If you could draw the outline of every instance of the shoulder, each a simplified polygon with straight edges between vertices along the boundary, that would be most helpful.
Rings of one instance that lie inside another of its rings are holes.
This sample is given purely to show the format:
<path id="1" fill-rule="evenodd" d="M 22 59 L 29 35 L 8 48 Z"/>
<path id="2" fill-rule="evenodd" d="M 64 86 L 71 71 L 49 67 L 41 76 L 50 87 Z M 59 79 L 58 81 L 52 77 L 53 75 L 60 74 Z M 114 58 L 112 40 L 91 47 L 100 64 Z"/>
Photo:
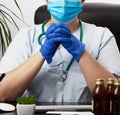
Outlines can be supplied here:
<path id="1" fill-rule="evenodd" d="M 84 31 L 87 32 L 92 33 L 90 34 L 94 33 L 94 35 L 96 34 L 99 35 L 97 34 L 101 35 L 106 34 L 110 36 L 113 36 L 112 32 L 106 27 L 98 26 L 97 25 L 84 22 L 82 22 L 83 28 Z"/>
<path id="2" fill-rule="evenodd" d="M 86 48 L 95 58 L 98 57 L 99 52 L 100 54 L 101 49 L 105 48 L 105 46 L 108 47 L 112 44 L 111 43 L 110 41 L 114 41 L 115 43 L 115 38 L 111 31 L 106 27 L 96 26 L 95 24 L 91 24 L 84 22 L 82 22 L 83 30 L 83 41 L 86 45 Z"/>
<path id="3" fill-rule="evenodd" d="M 29 40 L 30 41 L 34 41 L 34 40 L 38 35 L 41 31 L 41 25 L 35 25 L 28 27 L 24 27 L 19 30 L 16 34 L 13 39 L 13 43 L 15 41 L 20 41 L 18 42 L 23 41 L 24 41 L 24 42 Z"/>
<path id="4" fill-rule="evenodd" d="M 82 22 L 83 28 L 84 37 L 89 40 L 94 42 L 95 40 L 96 43 L 99 42 L 97 43 L 106 42 L 111 39 L 115 39 L 114 35 L 113 34 L 107 27 L 97 26 L 95 24 L 85 23 L 87 22 Z M 89 38 L 88 37 L 89 35 Z"/>
<path id="5" fill-rule="evenodd" d="M 28 27 L 21 28 L 17 34 L 15 35 L 21 35 L 19 34 L 25 35 L 29 35 L 29 37 L 36 33 L 38 30 L 40 33 L 41 29 L 41 24 L 39 25 L 35 25 Z"/>

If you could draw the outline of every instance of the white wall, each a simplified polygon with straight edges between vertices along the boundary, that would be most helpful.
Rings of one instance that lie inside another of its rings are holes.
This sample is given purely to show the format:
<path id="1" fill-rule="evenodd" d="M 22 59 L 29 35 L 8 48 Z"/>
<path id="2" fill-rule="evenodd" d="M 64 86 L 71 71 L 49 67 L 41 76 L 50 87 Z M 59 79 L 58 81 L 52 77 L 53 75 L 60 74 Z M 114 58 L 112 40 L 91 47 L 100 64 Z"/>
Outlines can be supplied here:
<path id="1" fill-rule="evenodd" d="M 85 0 L 88 2 L 100 2 L 109 3 L 120 4 L 120 0 Z"/>
<path id="2" fill-rule="evenodd" d="M 34 13 L 37 8 L 41 5 L 46 4 L 45 1 L 46 0 L 17 0 L 18 3 L 23 13 L 24 19 L 27 24 L 31 26 L 34 24 Z M 14 1 L 15 0 L 0 0 L 0 4 L 2 4 L 9 8 L 13 11 L 19 16 L 21 17 L 20 13 L 16 7 Z M 10 24 L 9 25 L 12 31 L 12 35 L 13 39 L 14 37 L 18 31 L 19 30 L 15 29 L 15 27 Z M 26 26 L 26 25 L 22 23 L 22 22 L 17 19 L 15 19 L 20 28 L 22 28 Z M 1 51 L 1 46 L 0 49 L 0 60 L 2 56 Z"/>
<path id="3" fill-rule="evenodd" d="M 37 8 L 41 5 L 45 4 L 45 0 L 17 0 L 18 3 L 23 13 L 24 19 L 27 24 L 31 26 L 34 24 L 34 13 Z M 6 6 L 16 13 L 17 13 L 18 16 L 21 16 L 20 13 L 16 7 L 13 1 L 14 0 L 0 0 L 0 3 Z M 25 25 L 21 22 L 17 20 L 17 22 L 18 22 L 20 27 L 24 27 Z M 15 31 L 11 25 L 10 25 L 13 31 L 13 37 L 14 35 L 15 33 L 16 35 L 16 29 Z"/>

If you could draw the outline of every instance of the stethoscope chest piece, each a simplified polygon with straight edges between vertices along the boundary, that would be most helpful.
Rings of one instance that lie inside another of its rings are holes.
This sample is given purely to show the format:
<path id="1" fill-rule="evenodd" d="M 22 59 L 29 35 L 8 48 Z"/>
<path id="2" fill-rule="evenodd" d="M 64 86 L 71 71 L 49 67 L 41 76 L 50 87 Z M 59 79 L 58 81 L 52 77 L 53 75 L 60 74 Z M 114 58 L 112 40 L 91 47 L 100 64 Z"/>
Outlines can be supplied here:
<path id="1" fill-rule="evenodd" d="M 64 82 L 66 80 L 68 72 L 67 74 L 67 71 L 63 70 L 62 73 L 60 80 L 62 82 Z"/>
<path id="2" fill-rule="evenodd" d="M 74 58 L 72 58 L 65 71 L 64 69 L 62 72 L 61 78 L 60 76 L 60 81 L 63 82 L 67 79 L 67 74 L 69 73 L 67 73 L 69 70 L 74 60 Z M 42 27 L 42 32 L 38 37 L 38 41 L 39 45 L 42 45 L 42 42 L 44 42 L 45 34 L 44 25 L 45 27 L 45 24 L 50 20 L 47 20 L 43 22 Z M 80 29 L 80 40 L 82 43 L 83 37 L 83 33 L 82 24 L 80 20 L 79 19 L 80 26 L 81 24 Z"/>

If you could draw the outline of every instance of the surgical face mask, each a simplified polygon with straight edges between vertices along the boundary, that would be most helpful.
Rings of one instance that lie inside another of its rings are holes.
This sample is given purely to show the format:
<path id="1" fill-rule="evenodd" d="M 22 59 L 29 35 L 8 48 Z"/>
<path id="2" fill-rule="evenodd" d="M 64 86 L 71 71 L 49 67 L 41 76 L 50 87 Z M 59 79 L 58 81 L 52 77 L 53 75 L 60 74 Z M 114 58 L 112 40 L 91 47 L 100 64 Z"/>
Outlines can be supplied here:
<path id="1" fill-rule="evenodd" d="M 48 5 L 48 10 L 53 18 L 59 22 L 68 23 L 72 21 L 82 10 L 82 5 L 81 0 L 49 0 Z"/>

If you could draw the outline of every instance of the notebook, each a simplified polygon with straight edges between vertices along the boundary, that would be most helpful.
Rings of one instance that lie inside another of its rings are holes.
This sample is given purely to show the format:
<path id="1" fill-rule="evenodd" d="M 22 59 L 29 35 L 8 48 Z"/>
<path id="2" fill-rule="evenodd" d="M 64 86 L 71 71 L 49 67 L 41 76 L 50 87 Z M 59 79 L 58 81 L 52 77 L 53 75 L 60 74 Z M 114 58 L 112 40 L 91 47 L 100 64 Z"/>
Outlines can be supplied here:
<path id="1" fill-rule="evenodd" d="M 49 103 L 43 102 L 38 102 L 36 105 L 35 109 L 37 110 L 35 111 L 45 111 L 43 112 L 48 111 L 91 111 L 92 110 L 92 106 L 91 103 L 75 103 L 71 102 L 73 103 L 69 102 L 63 103 L 59 103 L 53 102 L 55 103 L 51 103 L 47 102 Z"/>

